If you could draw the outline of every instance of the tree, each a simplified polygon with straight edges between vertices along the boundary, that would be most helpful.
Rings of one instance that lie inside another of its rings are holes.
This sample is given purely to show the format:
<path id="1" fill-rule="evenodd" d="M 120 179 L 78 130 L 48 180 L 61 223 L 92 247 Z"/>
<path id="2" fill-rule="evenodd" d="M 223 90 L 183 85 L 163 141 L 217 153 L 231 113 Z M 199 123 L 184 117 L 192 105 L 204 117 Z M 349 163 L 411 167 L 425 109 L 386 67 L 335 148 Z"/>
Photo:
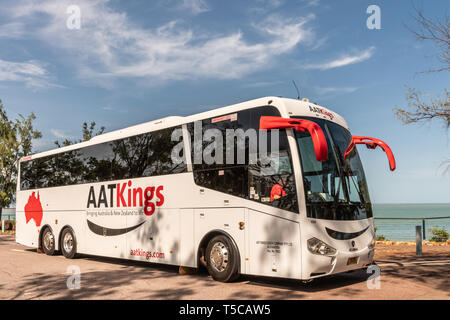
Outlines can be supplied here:
<path id="1" fill-rule="evenodd" d="M 26 118 L 21 115 L 13 121 L 9 119 L 0 99 L 0 212 L 2 207 L 8 207 L 11 203 L 15 201 L 16 184 L 17 178 L 17 166 L 20 159 L 28 155 L 32 152 L 32 140 L 42 138 L 42 133 L 33 129 L 33 122 L 36 118 L 33 112 Z"/>
<path id="2" fill-rule="evenodd" d="M 408 108 L 414 111 L 407 111 L 400 108 L 396 108 L 395 111 L 398 118 L 405 124 L 415 123 L 425 121 L 429 121 L 434 119 L 442 121 L 447 131 L 450 126 L 450 92 L 446 89 L 444 89 L 444 97 L 440 98 L 432 98 L 427 101 L 422 101 L 422 92 L 414 88 L 408 88 L 408 92 L 406 94 L 406 99 L 408 102 Z"/>
<path id="3" fill-rule="evenodd" d="M 91 122 L 88 129 L 88 126 L 86 122 L 85 123 L 84 121 L 82 130 L 83 136 L 83 141 L 85 141 L 89 140 L 93 137 L 104 133 L 105 128 L 103 125 L 94 135 L 94 129 L 96 125 L 96 123 L 95 122 Z"/>
<path id="4" fill-rule="evenodd" d="M 394 110 L 397 117 L 405 124 L 417 123 L 426 121 L 439 120 L 444 123 L 447 132 L 450 126 L 450 92 L 445 88 L 443 94 L 438 98 L 431 98 L 424 102 L 422 91 L 414 88 L 409 88 L 406 94 L 406 98 L 408 105 L 407 110 L 396 107 Z M 434 21 L 424 15 L 422 11 L 415 9 L 416 13 L 414 19 L 419 26 L 418 30 L 408 28 L 416 37 L 420 41 L 428 41 L 434 43 L 438 49 L 437 57 L 440 62 L 440 66 L 436 68 L 430 69 L 420 73 L 441 72 L 450 72 L 450 58 L 449 54 L 450 48 L 450 22 L 447 16 L 444 22 L 438 20 Z M 450 172 L 450 163 L 443 172 Z M 450 158 L 442 163 L 445 164 L 450 162 Z"/>
<path id="5" fill-rule="evenodd" d="M 88 126 L 87 122 L 84 122 L 82 128 L 82 134 L 83 138 L 81 139 L 72 141 L 68 139 L 63 140 L 62 142 L 56 141 L 54 142 L 58 147 L 67 146 L 78 143 L 90 140 L 93 137 L 104 133 L 105 128 L 103 125 L 94 135 L 94 131 L 96 124 L 93 120 Z"/>

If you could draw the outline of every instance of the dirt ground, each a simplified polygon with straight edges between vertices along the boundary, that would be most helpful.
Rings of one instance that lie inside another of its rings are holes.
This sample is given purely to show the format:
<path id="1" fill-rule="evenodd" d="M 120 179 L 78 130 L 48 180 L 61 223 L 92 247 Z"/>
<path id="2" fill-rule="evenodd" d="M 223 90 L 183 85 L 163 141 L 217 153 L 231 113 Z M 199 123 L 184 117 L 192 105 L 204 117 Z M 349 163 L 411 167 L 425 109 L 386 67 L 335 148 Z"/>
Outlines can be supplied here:
<path id="1" fill-rule="evenodd" d="M 226 300 L 255 299 L 346 299 L 378 300 L 385 299 L 450 299 L 450 246 L 434 247 L 424 247 L 422 256 L 415 256 L 415 246 L 376 246 L 375 260 L 382 272 L 375 280 L 368 281 L 372 275 L 362 270 L 320 278 L 306 284 L 293 280 L 243 276 L 238 281 L 231 283 L 220 283 L 215 281 L 207 274 L 179 275 L 177 267 L 115 259 L 86 256 L 70 260 L 60 256 L 49 256 L 37 253 L 35 249 L 31 249 L 15 243 L 14 236 L 8 235 L 0 235 L 0 299 L 168 299 L 222 299 Z M 67 281 L 75 267 L 80 270 L 80 289 L 68 289 Z M 373 286 L 377 280 L 380 287 Z"/>
<path id="2" fill-rule="evenodd" d="M 375 256 L 375 260 L 396 259 L 403 259 L 405 258 L 421 260 L 431 257 L 433 258 L 444 257 L 450 257 L 450 245 L 440 246 L 426 246 L 426 245 L 422 247 L 422 256 L 416 256 L 416 247 L 414 246 L 390 245 L 391 246 L 381 245 L 376 245 Z"/>

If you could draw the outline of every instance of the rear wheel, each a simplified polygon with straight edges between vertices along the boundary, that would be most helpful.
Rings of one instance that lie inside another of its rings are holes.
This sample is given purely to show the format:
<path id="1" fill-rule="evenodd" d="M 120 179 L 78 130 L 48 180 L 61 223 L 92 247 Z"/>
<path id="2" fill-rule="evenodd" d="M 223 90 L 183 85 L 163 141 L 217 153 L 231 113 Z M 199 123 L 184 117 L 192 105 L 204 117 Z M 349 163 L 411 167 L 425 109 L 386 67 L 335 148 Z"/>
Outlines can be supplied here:
<path id="1" fill-rule="evenodd" d="M 237 250 L 233 242 L 227 237 L 223 235 L 220 235 L 213 238 L 208 244 L 206 251 L 206 261 L 208 271 L 215 281 L 228 282 L 235 280 L 239 276 L 238 269 L 238 259 L 239 259 Z"/>
<path id="2" fill-rule="evenodd" d="M 43 236 L 42 234 L 41 246 L 46 255 L 54 255 L 55 251 L 55 240 L 54 236 L 50 228 L 47 227 L 44 231 Z"/>
<path id="3" fill-rule="evenodd" d="M 61 236 L 61 241 L 60 246 L 62 254 L 67 258 L 72 259 L 76 257 L 77 251 L 76 239 L 73 230 L 70 228 L 65 228 L 62 233 Z"/>

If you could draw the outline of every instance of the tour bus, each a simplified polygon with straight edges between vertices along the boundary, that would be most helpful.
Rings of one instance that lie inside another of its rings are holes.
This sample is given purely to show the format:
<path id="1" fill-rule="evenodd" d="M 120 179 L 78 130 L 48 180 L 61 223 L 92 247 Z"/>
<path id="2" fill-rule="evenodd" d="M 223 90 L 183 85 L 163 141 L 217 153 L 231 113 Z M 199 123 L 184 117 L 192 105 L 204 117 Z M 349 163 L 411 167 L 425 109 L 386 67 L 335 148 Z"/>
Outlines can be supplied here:
<path id="1" fill-rule="evenodd" d="M 17 188 L 16 241 L 26 246 L 37 248 L 49 255 L 60 253 L 67 258 L 74 258 L 80 254 L 136 260 L 195 268 L 205 267 L 215 280 L 225 282 L 235 280 L 240 274 L 306 280 L 367 267 L 374 259 L 374 230 L 372 209 L 364 172 L 355 144 L 363 144 L 372 149 L 378 146 L 387 154 L 391 171 L 395 169 L 395 159 L 388 145 L 379 139 L 352 135 L 344 118 L 332 111 L 308 101 L 274 97 L 265 97 L 185 117 L 168 117 L 96 136 L 87 141 L 25 157 L 20 160 Z"/>

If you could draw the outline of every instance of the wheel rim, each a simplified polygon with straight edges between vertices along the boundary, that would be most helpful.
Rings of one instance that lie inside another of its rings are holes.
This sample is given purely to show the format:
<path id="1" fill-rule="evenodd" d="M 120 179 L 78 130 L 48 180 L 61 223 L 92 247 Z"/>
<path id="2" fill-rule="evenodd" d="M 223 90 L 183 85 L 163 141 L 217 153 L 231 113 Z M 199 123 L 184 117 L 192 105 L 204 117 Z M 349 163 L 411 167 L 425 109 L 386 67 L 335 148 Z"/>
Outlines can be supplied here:
<path id="1" fill-rule="evenodd" d="M 43 244 L 46 250 L 51 251 L 54 245 L 54 239 L 53 234 L 49 231 L 47 231 L 44 235 Z"/>
<path id="2" fill-rule="evenodd" d="M 73 238 L 71 233 L 69 232 L 65 234 L 63 240 L 63 247 L 65 252 L 70 253 L 72 251 L 73 247 Z"/>
<path id="3" fill-rule="evenodd" d="M 213 268 L 217 271 L 219 272 L 223 272 L 226 268 L 228 264 L 229 256 L 229 252 L 227 246 L 221 242 L 216 242 L 213 246 L 211 250 L 210 257 L 210 263 Z"/>

